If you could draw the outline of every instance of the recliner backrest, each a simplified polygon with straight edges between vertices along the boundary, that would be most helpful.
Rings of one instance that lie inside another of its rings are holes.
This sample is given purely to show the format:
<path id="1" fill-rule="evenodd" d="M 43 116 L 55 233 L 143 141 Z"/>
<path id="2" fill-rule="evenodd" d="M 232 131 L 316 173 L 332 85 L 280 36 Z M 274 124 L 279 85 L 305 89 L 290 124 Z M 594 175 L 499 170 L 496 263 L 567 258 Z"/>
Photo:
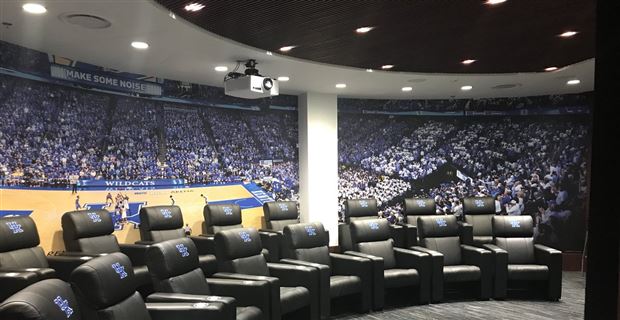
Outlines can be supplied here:
<path id="1" fill-rule="evenodd" d="M 531 264 L 535 262 L 533 231 L 534 227 L 532 217 L 528 215 L 526 216 L 497 216 L 493 217 L 493 231 L 495 244 L 508 252 L 508 264 Z"/>
<path id="2" fill-rule="evenodd" d="M 351 229 L 351 237 L 353 246 L 353 250 L 383 258 L 384 262 L 384 269 L 393 269 L 396 265 L 396 260 L 393 248 L 393 240 L 390 236 L 389 222 L 385 219 L 367 219 L 369 220 L 356 221 L 352 221 L 350 225 Z"/>
<path id="3" fill-rule="evenodd" d="M 185 232 L 183 228 L 183 217 L 180 207 L 176 206 L 153 206 L 149 207 L 142 207 L 140 210 L 140 227 L 139 225 L 141 240 L 159 242 L 183 237 L 185 236 Z"/>
<path id="4" fill-rule="evenodd" d="M 154 285 L 156 292 L 177 293 L 203 295 L 209 295 L 210 291 L 203 272 L 200 267 L 197 249 L 192 240 L 188 238 L 181 238 L 160 242 L 150 246 L 147 251 L 146 258 L 148 269 L 152 276 Z"/>
<path id="5" fill-rule="evenodd" d="M 61 219 L 65 248 L 69 251 L 98 254 L 105 253 L 119 252 L 120 248 L 117 239 L 113 234 L 114 230 L 114 224 L 111 216 L 109 212 L 105 210 L 89 210 L 87 211 L 78 211 L 66 212 Z"/>
<path id="6" fill-rule="evenodd" d="M 423 246 L 429 249 L 437 251 L 444 255 L 444 265 L 457 265 L 461 264 L 461 253 L 459 231 L 458 223 L 455 216 L 451 215 L 439 215 L 431 217 L 427 216 L 423 217 L 418 217 L 418 232 Z"/>
<path id="7" fill-rule="evenodd" d="M 71 283 L 77 298 L 84 319 L 110 319 L 119 320 L 123 319 L 140 320 L 150 320 L 144 301 L 136 289 L 136 281 L 131 263 L 128 257 L 121 253 L 113 253 L 108 255 L 95 258 L 79 266 L 71 273 Z"/>
<path id="8" fill-rule="evenodd" d="M 321 223 L 305 223 L 303 224 L 294 224 L 286 226 L 283 231 L 284 237 L 284 246 L 285 256 L 293 259 L 311 262 L 326 265 L 331 267 L 331 263 L 329 253 L 329 236 Z"/>
<path id="9" fill-rule="evenodd" d="M 299 223 L 299 214 L 296 201 L 274 201 L 272 202 L 267 202 L 263 204 L 263 209 L 266 229 L 281 232 L 286 226 Z"/>
<path id="10" fill-rule="evenodd" d="M 36 225 L 32 219 L 28 216 L 0 217 L 0 268 L 16 268 L 20 269 L 27 268 L 48 268 L 48 263 L 43 250 L 39 245 L 40 241 Z"/>
<path id="11" fill-rule="evenodd" d="M 203 233 L 212 235 L 224 230 L 243 228 L 241 210 L 240 206 L 236 204 L 211 204 L 204 206 L 203 212 L 204 220 L 203 229 Z"/>
<path id="12" fill-rule="evenodd" d="M 226 230 L 222 231 L 215 234 L 215 253 L 218 264 L 218 270 L 224 272 L 229 272 L 263 276 L 269 276 L 266 260 L 262 252 L 262 245 L 258 230 L 251 228 L 240 228 L 242 229 Z"/>
<path id="13" fill-rule="evenodd" d="M 3 301 L 0 305 L 0 319 L 7 320 L 67 320 L 65 319 L 79 320 L 82 318 L 80 309 L 76 298 L 69 284 L 58 279 L 46 279 L 33 284 L 20 291 Z"/>
<path id="14" fill-rule="evenodd" d="M 495 200 L 491 197 L 470 197 L 463 199 L 463 213 L 465 222 L 472 225 L 473 231 L 472 231 L 474 238 L 479 237 L 488 237 L 488 239 L 480 238 L 482 240 L 476 242 L 492 243 L 492 219 L 495 214 Z"/>
<path id="15" fill-rule="evenodd" d="M 345 223 L 351 223 L 352 221 L 370 219 L 374 219 L 378 218 L 378 210 L 377 203 L 376 199 L 346 199 L 345 202 Z"/>
<path id="16" fill-rule="evenodd" d="M 417 217 L 419 216 L 436 215 L 436 204 L 434 198 L 409 198 L 404 200 L 403 214 L 405 217 L 407 223 L 413 225 L 417 226 Z"/>

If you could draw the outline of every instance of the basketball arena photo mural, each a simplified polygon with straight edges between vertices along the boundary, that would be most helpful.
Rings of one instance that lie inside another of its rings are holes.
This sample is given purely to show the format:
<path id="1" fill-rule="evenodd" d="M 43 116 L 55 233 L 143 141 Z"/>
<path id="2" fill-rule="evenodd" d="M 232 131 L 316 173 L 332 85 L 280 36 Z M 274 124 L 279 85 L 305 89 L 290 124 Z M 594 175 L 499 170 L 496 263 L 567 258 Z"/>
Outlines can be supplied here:
<path id="1" fill-rule="evenodd" d="M 444 100 L 385 100 L 339 99 L 339 186 L 340 216 L 344 210 L 344 200 L 350 198 L 377 198 L 381 215 L 393 222 L 401 221 L 404 198 L 435 198 L 437 214 L 463 215 L 463 197 L 488 196 L 495 198 L 495 210 L 496 214 L 531 215 L 536 223 L 535 236 L 537 241 L 564 250 L 583 250 L 588 203 L 590 139 L 592 95 L 577 95 L 547 96 L 515 98 Z"/>
<path id="2" fill-rule="evenodd" d="M 297 200 L 298 196 L 297 97 L 282 95 L 268 99 L 246 100 L 225 96 L 222 88 L 199 85 L 121 72 L 0 42 L 0 120 L 0 215 L 31 215 L 38 225 L 42 245 L 46 251 L 63 250 L 60 217 L 66 211 L 104 209 L 112 213 L 120 242 L 133 242 L 138 240 L 139 209 L 143 206 L 176 204 L 181 207 L 187 225 L 194 234 L 200 234 L 204 203 L 235 203 L 242 207 L 244 225 L 259 228 L 263 202 L 281 199 Z"/>

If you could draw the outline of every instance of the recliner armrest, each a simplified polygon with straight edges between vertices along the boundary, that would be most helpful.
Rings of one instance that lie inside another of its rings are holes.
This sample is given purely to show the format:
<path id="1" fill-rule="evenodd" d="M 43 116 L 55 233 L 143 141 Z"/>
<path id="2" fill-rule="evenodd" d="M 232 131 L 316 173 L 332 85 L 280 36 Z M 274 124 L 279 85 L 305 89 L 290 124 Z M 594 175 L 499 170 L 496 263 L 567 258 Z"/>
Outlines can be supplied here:
<path id="1" fill-rule="evenodd" d="M 549 275 L 547 293 L 547 297 L 551 300 L 557 300 L 561 298 L 562 276 L 562 252 L 558 250 L 539 244 L 534 244 L 536 262 L 547 266 L 549 270 Z"/>
<path id="2" fill-rule="evenodd" d="M 431 301 L 436 302 L 443 300 L 443 275 L 444 259 L 444 255 L 440 252 L 423 247 L 419 246 L 414 246 L 409 248 L 414 251 L 418 251 L 429 255 L 431 260 Z"/>
<path id="3" fill-rule="evenodd" d="M 344 254 L 349 255 L 355 257 L 366 259 L 370 261 L 372 266 L 372 273 L 371 277 L 373 286 L 372 284 L 373 309 L 378 310 L 383 309 L 385 302 L 384 267 L 384 261 L 382 257 L 366 254 L 360 252 L 352 251 L 345 251 Z"/>
<path id="4" fill-rule="evenodd" d="M 268 254 L 266 257 L 268 262 L 277 262 L 280 258 L 280 244 L 282 240 L 282 234 L 274 232 L 259 231 L 259 235 L 264 249 L 268 250 Z"/>
<path id="5" fill-rule="evenodd" d="M 255 306 L 262 310 L 265 315 L 268 315 L 270 299 L 270 289 L 268 281 L 239 280 L 233 279 L 211 278 L 206 278 L 207 282 L 210 288 L 212 293 L 221 296 L 234 297 L 239 306 Z"/>
<path id="6" fill-rule="evenodd" d="M 312 267 L 297 265 L 297 266 L 281 263 L 267 263 L 268 268 L 271 275 L 280 279 L 281 286 L 286 286 L 290 287 L 301 286 L 305 287 L 312 292 L 318 288 L 318 277 L 316 277 L 317 270 Z"/>
<path id="7" fill-rule="evenodd" d="M 558 263 L 561 269 L 562 255 L 562 251 L 539 244 L 534 244 L 536 262 L 540 264 L 547 265 L 548 267 Z"/>
<path id="8" fill-rule="evenodd" d="M 60 255 L 58 256 L 46 256 L 46 258 L 50 267 L 55 270 L 58 277 L 59 278 L 64 281 L 69 281 L 71 272 L 76 268 L 82 264 L 94 258 L 88 255 L 74 256 L 68 256 Z"/>
<path id="9" fill-rule="evenodd" d="M 268 319 L 277 320 L 281 318 L 280 291 L 280 281 L 277 277 L 251 275 L 235 273 L 221 272 L 216 273 L 206 281 L 211 281 L 215 278 L 226 279 L 232 279 L 259 282 L 261 281 L 268 284 L 268 288 L 269 292 L 266 296 L 268 299 L 269 308 L 261 308 L 262 311 Z M 241 297 L 237 297 L 239 303 L 245 304 L 246 300 L 242 299 Z M 222 292 L 218 290 L 218 294 L 222 294 Z M 253 285 L 253 283 L 248 283 L 248 285 Z"/>
<path id="10" fill-rule="evenodd" d="M 313 290 L 309 289 L 311 293 L 311 300 L 314 305 L 318 305 L 321 313 L 321 317 L 328 317 L 330 308 L 330 282 L 331 270 L 329 266 L 327 265 L 300 260 L 292 259 L 281 259 L 279 262 L 294 265 L 308 267 L 316 270 L 315 275 L 316 273 L 317 287 Z"/>
<path id="11" fill-rule="evenodd" d="M 460 244 L 461 249 L 463 262 L 470 265 L 475 265 L 482 268 L 483 267 L 490 268 L 492 261 L 492 252 L 488 250 L 481 248 L 475 247 L 470 245 Z"/>
<path id="12" fill-rule="evenodd" d="M 200 235 L 202 236 L 190 236 L 189 238 L 193 241 L 197 248 L 198 254 L 201 255 L 211 254 L 215 254 L 215 245 L 214 236 L 206 236 Z"/>
<path id="13" fill-rule="evenodd" d="M 332 267 L 331 275 L 351 275 L 359 277 L 362 283 L 362 291 L 361 289 L 362 301 L 361 310 L 366 311 L 371 308 L 372 300 L 373 263 L 370 259 L 350 255 L 342 254 L 330 253 L 330 259 Z"/>
<path id="14" fill-rule="evenodd" d="M 122 253 L 128 256 L 134 266 L 142 266 L 146 265 L 146 252 L 149 247 L 148 245 L 132 244 L 119 244 L 120 249 Z"/>
<path id="15" fill-rule="evenodd" d="M 204 302 L 208 303 L 215 302 L 222 303 L 235 308 L 237 304 L 235 298 L 225 296 L 209 295 L 196 295 L 192 294 L 172 293 L 153 293 L 146 297 L 146 302 Z"/>
<path id="16" fill-rule="evenodd" d="M 0 283 L 2 283 L 2 286 L 0 286 L 0 301 L 2 301 L 19 291 L 34 283 L 35 283 L 41 280 L 40 275 L 36 273 L 22 270 L 18 270 L 0 269 Z"/>
<path id="17" fill-rule="evenodd" d="M 483 248 L 488 250 L 492 252 L 494 257 L 495 263 L 495 268 L 493 268 L 494 284 L 494 299 L 504 299 L 507 295 L 508 269 L 508 252 L 505 250 L 495 245 L 491 244 L 483 244 Z"/>
<path id="18" fill-rule="evenodd" d="M 401 225 L 396 224 L 394 225 L 390 224 L 389 226 L 391 238 L 393 239 L 394 243 L 394 247 L 398 247 L 402 248 L 406 247 L 405 239 L 406 228 Z"/>
<path id="19" fill-rule="evenodd" d="M 403 222 L 399 222 L 398 225 L 404 226 L 405 230 L 405 248 L 406 248 L 417 245 L 418 241 L 417 236 L 418 238 L 417 226 Z"/>
<path id="20" fill-rule="evenodd" d="M 171 320 L 175 319 L 192 320 L 202 320 L 206 319 L 221 320 L 236 320 L 236 312 L 235 308 L 228 308 L 225 304 L 219 303 L 190 302 L 188 303 L 146 303 L 146 307 L 150 315 L 152 320 Z"/>
<path id="21" fill-rule="evenodd" d="M 415 269 L 418 271 L 420 281 L 419 286 L 419 299 L 420 303 L 428 303 L 430 300 L 432 271 L 432 258 L 429 254 L 418 251 L 399 248 L 394 248 L 397 266 L 400 268 Z"/>
<path id="22" fill-rule="evenodd" d="M 456 221 L 459 227 L 459 232 L 460 240 L 462 244 L 470 245 L 474 245 L 473 238 L 473 227 L 471 224 L 464 222 L 460 221 Z"/>

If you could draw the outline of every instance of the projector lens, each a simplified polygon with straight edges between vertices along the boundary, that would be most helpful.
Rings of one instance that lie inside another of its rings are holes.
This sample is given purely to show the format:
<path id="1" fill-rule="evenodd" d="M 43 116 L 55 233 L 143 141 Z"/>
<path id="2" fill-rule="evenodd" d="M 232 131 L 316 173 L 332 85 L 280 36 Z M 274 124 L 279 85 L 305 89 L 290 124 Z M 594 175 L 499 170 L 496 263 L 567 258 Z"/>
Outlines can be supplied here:
<path id="1" fill-rule="evenodd" d="M 273 86 L 273 82 L 272 79 L 268 78 L 265 78 L 263 82 L 263 85 L 264 89 L 269 90 L 271 90 Z"/>

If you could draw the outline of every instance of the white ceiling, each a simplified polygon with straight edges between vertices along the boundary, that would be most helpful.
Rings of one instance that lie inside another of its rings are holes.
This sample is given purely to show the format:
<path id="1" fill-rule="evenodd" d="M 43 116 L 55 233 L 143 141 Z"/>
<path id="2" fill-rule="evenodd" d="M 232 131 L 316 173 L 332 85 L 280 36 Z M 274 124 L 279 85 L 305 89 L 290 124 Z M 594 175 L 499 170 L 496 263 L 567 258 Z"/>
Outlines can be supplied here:
<path id="1" fill-rule="evenodd" d="M 338 94 L 343 97 L 408 99 L 413 98 L 447 98 L 496 97 L 575 93 L 594 90 L 594 59 L 563 67 L 554 72 L 504 74 L 448 74 L 406 73 L 377 71 L 369 73 L 364 70 L 317 63 L 276 54 L 269 56 L 265 51 L 243 45 L 207 32 L 179 18 L 171 18 L 168 11 L 150 0 L 52 0 L 36 1 L 45 5 L 49 12 L 43 15 L 32 15 L 24 12 L 21 7 L 25 1 L 15 0 L 0 0 L 0 22 L 9 22 L 14 25 L 8 28 L 0 25 L 0 40 L 94 64 L 130 72 L 221 87 L 224 75 L 213 70 L 216 65 L 227 65 L 231 71 L 236 60 L 255 59 L 259 62 L 258 68 L 263 76 L 289 76 L 292 80 L 281 84 L 281 93 L 299 94 L 307 91 Z M 59 17 L 67 12 L 82 13 L 103 17 L 112 23 L 110 28 L 98 30 L 87 29 L 65 23 Z M 146 41 L 150 46 L 149 50 L 139 51 L 129 46 L 132 41 Z M 521 84 L 512 89 L 492 89 L 491 87 L 505 84 Z M 566 80 L 574 78 L 581 79 L 581 84 L 567 87 Z M 459 90 L 462 85 L 473 85 L 473 90 L 466 92 Z M 347 83 L 347 89 L 335 89 L 335 83 Z M 403 86 L 413 86 L 413 92 L 400 92 Z M 252 26 L 238 26 L 246 29 Z"/>

